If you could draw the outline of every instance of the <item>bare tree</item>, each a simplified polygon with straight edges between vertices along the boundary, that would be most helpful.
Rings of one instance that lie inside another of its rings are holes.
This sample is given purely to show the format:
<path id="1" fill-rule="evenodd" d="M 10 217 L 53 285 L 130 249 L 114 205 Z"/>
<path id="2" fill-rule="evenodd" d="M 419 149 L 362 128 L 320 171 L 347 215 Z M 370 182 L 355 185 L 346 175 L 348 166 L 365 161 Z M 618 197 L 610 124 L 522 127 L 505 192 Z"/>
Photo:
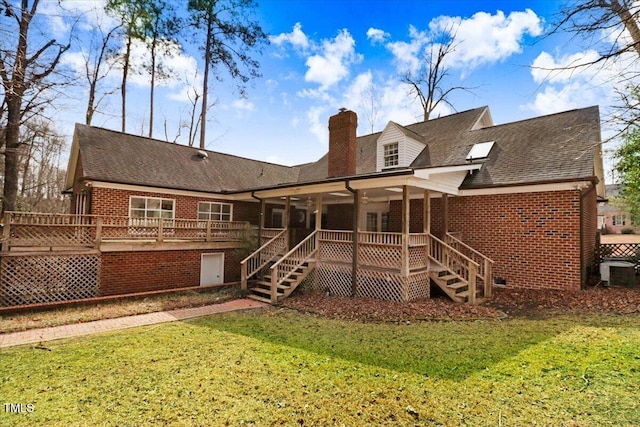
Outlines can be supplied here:
<path id="1" fill-rule="evenodd" d="M 245 86 L 250 79 L 260 77 L 258 62 L 250 56 L 250 49 L 256 49 L 269 40 L 258 23 L 250 19 L 251 14 L 257 5 L 254 0 L 189 0 L 188 9 L 190 13 L 189 22 L 195 33 L 197 39 L 204 33 L 204 45 L 200 47 L 204 54 L 204 73 L 200 122 L 200 148 L 205 148 L 205 137 L 207 118 L 209 73 L 221 64 L 229 74 L 237 83 L 241 95 L 245 95 Z M 218 73 L 214 76 L 219 80 L 223 77 Z"/>
<path id="2" fill-rule="evenodd" d="M 29 34 L 32 22 L 37 12 L 39 0 L 32 0 L 31 5 L 28 0 L 22 0 L 18 10 L 10 0 L 0 0 L 0 14 L 7 22 L 3 26 L 17 28 L 14 34 L 15 40 L 15 49 L 7 48 L 3 45 L 0 51 L 0 76 L 2 80 L 3 96 L 2 104 L 6 110 L 6 125 L 4 131 L 4 170 L 5 174 L 2 211 L 15 210 L 18 190 L 20 133 L 21 125 L 27 112 L 38 112 L 34 107 L 41 99 L 38 94 L 50 88 L 52 83 L 47 81 L 58 64 L 63 53 L 69 49 L 70 45 L 62 45 L 54 39 L 44 41 L 42 45 L 35 49 L 31 49 L 29 45 L 30 39 Z M 31 95 L 25 105 L 25 97 L 29 97 L 29 91 L 34 91 Z"/>
<path id="3" fill-rule="evenodd" d="M 106 32 L 99 26 L 93 34 L 97 37 L 92 38 L 88 50 L 82 53 L 84 60 L 84 74 L 89 88 L 85 118 L 85 123 L 90 126 L 94 115 L 106 97 L 114 93 L 115 89 L 100 92 L 98 88 L 101 83 L 107 76 L 116 63 L 110 60 L 109 56 L 113 53 L 111 45 L 116 33 L 122 25 L 118 25 Z"/>
<path id="4" fill-rule="evenodd" d="M 563 70 L 577 70 L 597 66 L 603 71 L 615 62 L 625 60 L 625 65 L 621 71 L 614 90 L 619 97 L 620 103 L 611 106 L 615 114 L 610 120 L 619 131 L 618 135 L 623 133 L 635 124 L 640 114 L 640 99 L 637 95 L 639 74 L 635 65 L 640 62 L 640 8 L 630 0 L 572 0 L 565 3 L 558 15 L 549 35 L 561 32 L 568 32 L 591 48 L 597 49 L 598 57 L 594 60 L 571 64 L 559 69 L 545 69 L 551 73 Z"/>
<path id="5" fill-rule="evenodd" d="M 360 109 L 368 122 L 370 126 L 370 132 L 373 133 L 379 117 L 380 107 L 380 98 L 372 81 L 372 83 L 360 93 Z"/>
<path id="6" fill-rule="evenodd" d="M 20 184 L 20 191 L 18 199 L 18 210 L 49 212 L 65 212 L 66 204 L 62 192 L 64 188 L 65 180 L 64 170 L 60 167 L 61 157 L 65 147 L 65 138 L 59 135 L 52 127 L 50 122 L 40 119 L 27 121 L 21 129 L 21 139 L 23 143 L 21 147 L 19 160 L 22 172 L 19 178 Z"/>
<path id="7" fill-rule="evenodd" d="M 423 112 L 423 121 L 429 120 L 431 114 L 441 103 L 448 105 L 455 110 L 455 106 L 447 99 L 451 93 L 458 90 L 471 91 L 475 88 L 460 86 L 445 86 L 449 75 L 449 69 L 446 63 L 447 57 L 454 52 L 457 45 L 455 38 L 456 34 L 453 28 L 441 31 L 425 49 L 422 54 L 420 67 L 416 71 L 408 70 L 402 77 L 402 81 L 411 87 L 410 93 L 414 95 L 420 102 Z"/>

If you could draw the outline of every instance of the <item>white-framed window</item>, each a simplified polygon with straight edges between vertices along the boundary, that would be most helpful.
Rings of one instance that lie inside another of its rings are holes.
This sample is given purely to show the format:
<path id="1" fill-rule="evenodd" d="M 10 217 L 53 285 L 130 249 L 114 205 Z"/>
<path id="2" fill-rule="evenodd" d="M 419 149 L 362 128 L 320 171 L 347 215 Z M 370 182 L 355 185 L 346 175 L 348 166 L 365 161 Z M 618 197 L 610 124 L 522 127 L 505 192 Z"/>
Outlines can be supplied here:
<path id="1" fill-rule="evenodd" d="M 130 218 L 134 219 L 153 218 L 174 219 L 175 215 L 175 200 L 169 199 L 150 197 L 131 196 L 129 214 Z"/>
<path id="2" fill-rule="evenodd" d="M 224 221 L 232 221 L 232 204 L 228 203 L 214 202 L 198 202 L 198 219 L 201 220 Z"/>
<path id="3" fill-rule="evenodd" d="M 623 215 L 614 215 L 613 218 L 613 226 L 625 226 L 626 224 L 626 215 L 622 214 Z"/>
<path id="4" fill-rule="evenodd" d="M 399 165 L 399 146 L 397 142 L 393 143 L 383 145 L 384 167 L 393 167 Z"/>
<path id="5" fill-rule="evenodd" d="M 387 232 L 389 229 L 389 212 L 366 212 L 366 231 L 371 232 Z"/>

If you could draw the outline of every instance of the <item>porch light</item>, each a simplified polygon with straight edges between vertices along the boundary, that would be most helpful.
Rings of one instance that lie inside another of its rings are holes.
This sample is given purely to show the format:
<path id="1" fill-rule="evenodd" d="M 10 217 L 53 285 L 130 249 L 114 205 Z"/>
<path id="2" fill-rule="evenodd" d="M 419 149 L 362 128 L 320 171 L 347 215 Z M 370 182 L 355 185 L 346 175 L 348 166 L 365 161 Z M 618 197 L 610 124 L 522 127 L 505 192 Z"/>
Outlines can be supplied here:
<path id="1" fill-rule="evenodd" d="M 310 196 L 309 196 L 306 201 L 306 205 L 307 207 L 311 207 L 313 204 L 313 202 Z"/>
<path id="2" fill-rule="evenodd" d="M 363 196 L 361 198 L 361 203 L 363 204 L 367 204 L 369 203 L 369 199 L 367 195 L 366 196 L 366 192 L 363 192 Z"/>

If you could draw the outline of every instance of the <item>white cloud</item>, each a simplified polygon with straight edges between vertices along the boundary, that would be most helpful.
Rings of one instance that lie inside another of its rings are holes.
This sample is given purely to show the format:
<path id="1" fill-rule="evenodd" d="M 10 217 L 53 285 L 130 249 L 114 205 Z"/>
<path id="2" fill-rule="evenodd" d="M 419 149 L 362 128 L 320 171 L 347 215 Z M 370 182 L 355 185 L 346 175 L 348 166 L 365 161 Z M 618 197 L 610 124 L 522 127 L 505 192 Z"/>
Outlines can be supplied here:
<path id="1" fill-rule="evenodd" d="M 302 30 L 302 26 L 299 22 L 294 25 L 292 32 L 288 33 L 282 33 L 276 36 L 270 36 L 270 42 L 278 46 L 281 46 L 285 44 L 289 44 L 298 49 L 305 50 L 309 47 L 310 43 L 306 35 Z"/>
<path id="2" fill-rule="evenodd" d="M 579 108 L 599 104 L 607 110 L 606 106 L 616 104 L 619 99 L 615 89 L 621 89 L 627 84 L 638 84 L 639 72 L 637 58 L 634 54 L 622 55 L 616 59 L 600 63 L 596 62 L 600 57 L 596 51 L 592 50 L 587 51 L 555 56 L 547 52 L 543 52 L 532 62 L 531 71 L 534 81 L 539 84 L 541 89 L 536 95 L 534 101 L 523 107 L 539 114 L 547 114 L 568 109 Z M 605 116 L 611 112 L 603 111 Z"/>
<path id="3" fill-rule="evenodd" d="M 237 99 L 239 100 L 235 100 L 232 104 L 232 107 L 238 110 L 250 111 L 254 111 L 255 109 L 255 105 L 251 102 L 245 99 Z"/>
<path id="4" fill-rule="evenodd" d="M 347 77 L 349 74 L 349 66 L 362 60 L 362 56 L 355 52 L 355 41 L 347 30 L 343 29 L 333 40 L 323 40 L 319 53 L 306 59 L 306 64 L 308 69 L 305 75 L 305 81 L 320 84 L 320 90 L 325 90 Z"/>
<path id="5" fill-rule="evenodd" d="M 368 39 L 373 43 L 383 43 L 386 39 L 390 37 L 390 34 L 380 29 L 377 29 L 372 27 L 368 29 L 366 34 Z"/>
<path id="6" fill-rule="evenodd" d="M 422 62 L 421 58 L 420 58 L 423 47 L 429 41 L 429 37 L 427 33 L 416 29 L 413 25 L 410 25 L 409 30 L 409 42 L 400 41 L 394 42 L 389 42 L 386 46 L 389 51 L 394 55 L 398 70 L 400 73 L 409 72 L 415 72 L 419 67 Z"/>
<path id="7" fill-rule="evenodd" d="M 444 31 L 454 28 L 456 39 L 459 43 L 449 57 L 450 63 L 453 67 L 469 71 L 482 65 L 501 61 L 515 54 L 522 52 L 522 43 L 525 36 L 539 36 L 542 32 L 542 20 L 531 9 L 527 9 L 523 12 L 512 12 L 507 16 L 499 9 L 494 16 L 485 12 L 478 12 L 468 19 L 442 16 L 435 19 L 429 24 L 432 31 Z"/>
<path id="8" fill-rule="evenodd" d="M 307 113 L 307 121 L 309 126 L 309 130 L 325 148 L 328 146 L 328 126 L 327 128 L 328 118 L 327 109 L 320 106 L 316 106 L 309 109 Z"/>
<path id="9" fill-rule="evenodd" d="M 455 47 L 446 57 L 446 66 L 460 70 L 465 74 L 482 65 L 501 61 L 515 54 L 522 52 L 522 43 L 525 36 L 539 36 L 542 32 L 542 20 L 532 10 L 528 9 L 523 12 L 512 12 L 507 16 L 501 11 L 497 11 L 495 15 L 484 12 L 479 12 L 467 19 L 460 17 L 442 16 L 435 18 L 430 22 L 428 31 L 420 31 L 413 26 L 409 27 L 409 41 L 398 41 L 386 43 L 387 48 L 394 55 L 399 72 L 415 72 L 422 62 L 421 57 L 425 50 L 438 34 L 455 32 Z"/>

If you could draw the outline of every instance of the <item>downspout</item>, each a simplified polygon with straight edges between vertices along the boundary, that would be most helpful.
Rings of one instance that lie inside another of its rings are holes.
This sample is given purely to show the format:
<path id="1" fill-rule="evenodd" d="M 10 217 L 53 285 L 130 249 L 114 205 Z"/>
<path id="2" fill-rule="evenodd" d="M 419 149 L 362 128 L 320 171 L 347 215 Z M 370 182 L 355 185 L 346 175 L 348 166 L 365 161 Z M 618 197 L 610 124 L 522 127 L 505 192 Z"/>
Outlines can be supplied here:
<path id="1" fill-rule="evenodd" d="M 584 209 L 583 202 L 586 197 L 591 193 L 596 190 L 596 186 L 592 185 L 590 189 L 584 192 L 581 192 L 579 200 L 580 201 L 579 206 L 580 235 L 580 279 L 581 281 L 580 286 L 583 291 L 586 287 L 586 266 L 584 260 L 584 227 Z M 595 258 L 595 252 L 594 255 Z"/>
<path id="2" fill-rule="evenodd" d="M 358 257 L 359 250 L 358 247 L 358 219 L 359 213 L 358 190 L 352 188 L 349 184 L 349 180 L 345 180 L 345 187 L 348 191 L 352 193 L 354 198 L 353 207 L 353 216 L 352 225 L 353 229 L 352 242 L 352 289 L 352 297 L 356 297 L 357 285 L 357 279 Z"/>

